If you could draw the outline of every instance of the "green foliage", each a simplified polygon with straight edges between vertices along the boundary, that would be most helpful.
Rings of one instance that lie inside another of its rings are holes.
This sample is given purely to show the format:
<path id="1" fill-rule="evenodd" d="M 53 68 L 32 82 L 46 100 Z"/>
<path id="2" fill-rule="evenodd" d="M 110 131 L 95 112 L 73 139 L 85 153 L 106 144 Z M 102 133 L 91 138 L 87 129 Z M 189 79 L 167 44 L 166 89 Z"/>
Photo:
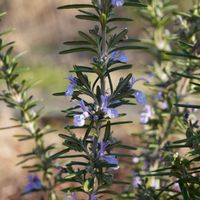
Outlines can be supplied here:
<path id="1" fill-rule="evenodd" d="M 146 20 L 145 35 L 144 39 L 128 38 L 128 28 L 119 30 L 115 23 L 133 21 L 128 17 L 117 16 L 114 10 L 116 5 L 109 0 L 93 0 L 87 4 L 70 4 L 58 7 L 63 10 L 74 9 L 80 11 L 75 17 L 80 20 L 93 22 L 94 27 L 88 31 L 78 31 L 79 39 L 75 41 L 64 41 L 64 48 L 59 54 L 87 52 L 92 56 L 89 66 L 74 65 L 72 71 L 74 77 L 68 77 L 70 82 L 66 91 L 53 94 L 57 96 L 70 96 L 73 102 L 79 102 L 75 106 L 62 110 L 69 123 L 63 128 L 67 131 L 58 135 L 62 140 L 62 148 L 55 152 L 54 145 L 45 145 L 45 136 L 53 132 L 47 127 L 39 127 L 41 112 L 36 109 L 37 103 L 28 92 L 31 87 L 23 77 L 19 77 L 19 67 L 16 60 L 18 56 L 13 57 L 13 42 L 5 43 L 0 39 L 0 79 L 5 82 L 6 89 L 2 90 L 0 94 L 0 100 L 4 101 L 7 106 L 17 111 L 18 116 L 12 119 L 17 123 L 16 127 L 23 127 L 27 132 L 15 136 L 21 141 L 34 141 L 34 146 L 30 151 L 19 155 L 22 160 L 18 163 L 29 172 L 42 174 L 42 187 L 38 191 L 46 192 L 49 200 L 59 200 L 54 190 L 60 183 L 63 192 L 76 200 L 76 193 L 83 193 L 85 199 L 93 200 L 102 199 L 167 200 L 200 200 L 200 180 L 199 176 L 200 144 L 200 134 L 199 121 L 191 116 L 200 108 L 199 100 L 200 86 L 199 60 L 200 56 L 200 30 L 199 26 L 200 18 L 200 5 L 198 1 L 194 1 L 193 8 L 186 12 L 179 11 L 177 5 L 170 0 L 159 1 L 155 0 L 126 0 L 122 6 L 135 7 L 139 12 L 141 17 Z M 145 105 L 145 110 L 141 115 L 141 121 L 144 126 L 144 131 L 140 134 L 135 134 L 138 143 L 137 148 L 124 144 L 114 137 L 113 127 L 133 123 L 122 119 L 127 113 L 119 113 L 117 109 L 125 105 L 132 106 L 138 103 L 145 104 L 145 97 L 142 92 L 133 88 L 134 84 L 140 80 L 147 82 L 145 78 L 135 79 L 131 73 L 119 78 L 116 86 L 112 78 L 113 72 L 120 72 L 124 70 L 131 69 L 132 65 L 127 63 L 127 56 L 120 51 L 141 50 L 149 53 L 153 61 L 147 65 L 146 73 L 151 76 L 149 89 L 153 91 L 148 98 L 149 105 Z M 122 157 L 129 159 L 133 157 L 132 181 L 116 180 L 113 171 L 118 169 L 120 165 L 117 160 Z M 123 188 L 122 192 L 112 190 L 116 184 Z M 4 37 L 9 31 L 0 32 L 0 37 Z M 82 136 L 77 135 L 77 131 L 82 131 Z M 137 150 L 133 156 L 132 151 Z M 75 124 L 70 124 L 72 119 Z M 124 151 L 119 153 L 119 148 Z M 89 75 L 93 76 L 91 81 Z M 0 18 L 5 14 L 1 13 Z"/>
<path id="2" fill-rule="evenodd" d="M 102 109 L 103 103 L 102 97 L 108 98 L 108 103 L 109 109 L 115 109 L 124 105 L 134 105 L 131 99 L 135 98 L 134 95 L 135 90 L 130 87 L 130 82 L 133 74 L 129 74 L 125 77 L 120 79 L 115 88 L 111 77 L 113 72 L 129 69 L 133 66 L 119 60 L 112 60 L 113 53 L 124 50 L 141 50 L 147 47 L 139 45 L 140 40 L 133 38 L 127 38 L 128 28 L 118 31 L 116 27 L 112 27 L 112 22 L 133 21 L 126 17 L 119 17 L 115 15 L 111 1 L 91 1 L 91 4 L 70 4 L 59 7 L 59 9 L 77 9 L 81 13 L 75 16 L 81 20 L 88 20 L 95 23 L 94 27 L 87 32 L 78 31 L 80 38 L 76 41 L 67 41 L 63 43 L 68 47 L 59 53 L 66 54 L 86 51 L 94 55 L 90 66 L 82 66 L 74 65 L 71 71 L 76 76 L 72 80 L 76 82 L 72 96 L 72 100 L 76 100 L 80 101 L 86 97 L 90 97 L 90 101 L 82 101 L 88 109 L 89 117 L 85 119 L 85 125 L 81 126 L 73 125 L 68 125 L 64 128 L 68 131 L 68 134 L 60 134 L 65 150 L 53 155 L 53 159 L 59 159 L 74 158 L 78 157 L 83 159 L 77 161 L 71 160 L 64 165 L 65 172 L 60 182 L 74 182 L 79 183 L 73 188 L 64 188 L 63 192 L 81 192 L 86 193 L 91 200 L 93 195 L 101 195 L 105 194 L 116 195 L 123 198 L 123 194 L 112 191 L 111 184 L 127 184 L 127 182 L 121 181 L 114 181 L 111 169 L 115 168 L 119 165 L 105 160 L 107 158 L 117 159 L 114 157 L 133 157 L 128 154 L 112 153 L 118 148 L 133 150 L 136 148 L 123 144 L 114 137 L 112 133 L 112 127 L 133 122 L 127 121 L 115 120 L 113 123 L 108 115 L 107 117 Z M 67 118 L 74 118 L 83 114 L 79 111 L 82 105 L 63 110 Z M 127 1 L 123 6 L 137 6 L 142 8 L 147 6 L 138 1 Z M 75 133 L 76 129 L 81 129 L 85 134 L 79 139 Z M 94 81 L 89 81 L 88 73 L 92 73 Z M 54 94 L 59 96 L 66 95 L 62 92 Z M 109 93 L 106 85 L 107 81 L 110 89 Z M 106 145 L 102 152 L 101 144 Z M 119 114 L 119 117 L 123 117 L 126 114 Z M 68 155 L 69 151 L 72 154 Z M 105 153 L 104 157 L 101 156 Z"/>
<path id="3" fill-rule="evenodd" d="M 199 105 L 190 101 L 199 93 L 198 86 L 199 74 L 198 35 L 197 14 L 200 10 L 196 3 L 193 8 L 189 13 L 173 12 L 176 6 L 172 5 L 170 1 L 159 1 L 153 0 L 148 3 L 147 9 L 142 12 L 142 16 L 150 23 L 146 30 L 148 38 L 143 40 L 144 43 L 150 45 L 149 52 L 155 57 L 151 65 L 150 70 L 146 72 L 152 74 L 151 87 L 155 92 L 151 97 L 151 116 L 144 127 L 146 136 L 139 135 L 143 149 L 145 147 L 147 148 L 141 151 L 141 155 L 145 164 L 143 167 L 144 172 L 139 171 L 139 176 L 145 180 L 135 190 L 137 193 L 137 199 L 144 199 L 148 198 L 157 199 L 199 199 L 199 167 L 197 161 L 199 158 L 199 124 L 198 120 L 192 121 L 188 112 L 191 109 L 199 109 Z M 135 172 L 141 164 L 141 160 L 136 166 L 132 166 Z M 168 27 L 173 26 L 172 20 L 178 23 L 174 28 L 169 29 Z M 185 104 L 185 102 L 190 99 L 189 103 Z M 195 45 L 193 41 L 197 41 Z"/>
<path id="4" fill-rule="evenodd" d="M 17 71 L 19 67 L 17 61 L 18 56 L 14 57 L 12 51 L 13 53 L 13 41 L 5 44 L 1 38 L 0 43 L 0 79 L 5 82 L 6 89 L 2 90 L 0 94 L 0 100 L 6 102 L 7 106 L 14 110 L 18 112 L 18 116 L 12 119 L 17 123 L 17 127 L 21 127 L 25 129 L 26 132 L 14 136 L 20 141 L 34 140 L 34 145 L 33 149 L 28 152 L 18 155 L 22 160 L 18 164 L 22 165 L 22 168 L 27 169 L 29 173 L 35 173 L 41 172 L 43 177 L 43 190 L 48 193 L 48 198 L 52 200 L 57 199 L 54 192 L 54 188 L 56 184 L 54 177 L 52 173 L 53 165 L 49 156 L 49 152 L 54 149 L 54 145 L 44 145 L 44 136 L 53 132 L 47 127 L 40 128 L 39 124 L 39 120 L 41 115 L 41 111 L 36 110 L 37 101 L 34 100 L 32 95 L 29 95 L 28 92 L 30 90 L 30 86 L 25 79 L 19 80 L 19 75 Z M 0 34 L 2 38 L 2 36 L 8 32 L 6 31 Z"/>

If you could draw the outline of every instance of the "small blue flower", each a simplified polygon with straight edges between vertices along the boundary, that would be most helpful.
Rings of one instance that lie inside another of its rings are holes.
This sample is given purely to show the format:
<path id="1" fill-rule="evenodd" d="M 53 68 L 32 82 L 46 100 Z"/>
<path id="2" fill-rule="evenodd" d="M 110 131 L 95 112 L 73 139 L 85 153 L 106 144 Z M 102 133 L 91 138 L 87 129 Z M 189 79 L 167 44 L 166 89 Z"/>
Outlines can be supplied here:
<path id="1" fill-rule="evenodd" d="M 70 76 L 69 75 L 67 79 L 71 82 L 70 83 L 66 91 L 65 92 L 65 96 L 72 96 L 73 93 L 75 88 L 77 85 L 77 78 L 76 78 L 71 75 Z"/>
<path id="2" fill-rule="evenodd" d="M 74 118 L 73 123 L 74 121 L 74 126 L 80 127 L 84 126 L 85 122 L 85 118 L 83 114 L 79 115 L 75 115 Z"/>
<path id="3" fill-rule="evenodd" d="M 137 103 L 141 105 L 145 105 L 146 103 L 146 98 L 145 94 L 141 91 L 137 90 L 135 90 L 133 94 L 135 96 Z M 135 83 L 139 81 L 143 81 L 148 82 L 148 80 L 144 78 L 140 78 L 136 79 L 133 77 L 132 77 L 129 83 L 129 88 L 132 88 Z"/>
<path id="4" fill-rule="evenodd" d="M 103 160 L 110 164 L 118 166 L 116 165 L 118 165 L 118 161 L 115 156 L 111 155 L 105 155 L 105 151 L 106 147 L 111 143 L 109 142 L 105 142 L 103 141 L 99 143 L 100 145 L 100 160 Z"/>
<path id="5" fill-rule="evenodd" d="M 167 101 L 163 101 L 160 106 L 161 108 L 161 109 L 165 110 L 169 108 Z"/>
<path id="6" fill-rule="evenodd" d="M 152 115 L 151 108 L 151 106 L 149 105 L 145 105 L 144 113 L 143 111 L 140 115 L 140 121 L 142 124 L 146 124 L 148 122 Z"/>
<path id="7" fill-rule="evenodd" d="M 128 58 L 125 53 L 122 52 L 118 50 L 119 51 L 116 51 L 112 52 L 111 56 L 111 60 L 114 61 L 122 62 L 123 63 L 127 63 L 128 62 Z"/>
<path id="8" fill-rule="evenodd" d="M 143 81 L 147 83 L 150 82 L 145 78 L 140 78 L 136 79 L 136 78 L 132 76 L 132 77 L 129 83 L 129 87 L 132 88 L 135 83 L 139 81 Z"/>
<path id="9" fill-rule="evenodd" d="M 82 100 L 81 99 L 79 103 L 81 110 L 82 108 L 83 113 L 88 113 L 88 109 L 85 105 L 84 101 Z"/>
<path id="10" fill-rule="evenodd" d="M 114 108 L 107 108 L 107 112 L 106 112 L 109 118 L 117 118 L 119 115 L 118 111 Z"/>
<path id="11" fill-rule="evenodd" d="M 79 103 L 80 107 L 81 108 L 83 113 L 79 115 L 74 115 L 74 121 L 73 119 L 74 123 L 74 127 L 75 126 L 81 127 L 84 126 L 85 122 L 85 119 L 89 117 L 89 114 L 88 109 L 85 105 L 84 101 L 82 99 Z"/>
<path id="12" fill-rule="evenodd" d="M 101 95 L 101 110 L 110 118 L 117 118 L 119 115 L 118 111 L 114 108 L 108 108 L 109 104 L 109 101 L 108 96 L 105 96 Z"/>
<path id="13" fill-rule="evenodd" d="M 147 104 L 146 103 L 146 97 L 144 93 L 142 91 L 136 90 L 134 93 L 134 95 L 138 104 L 143 105 Z"/>
<path id="14" fill-rule="evenodd" d="M 43 187 L 41 182 L 38 176 L 35 175 L 35 176 L 30 175 L 28 178 L 28 182 L 24 189 L 24 193 L 32 193 L 30 192 L 41 190 Z"/>
<path id="15" fill-rule="evenodd" d="M 118 7 L 123 6 L 124 2 L 124 0 L 112 0 L 111 3 L 112 5 Z"/>
<path id="16" fill-rule="evenodd" d="M 90 193 L 90 200 L 101 200 L 92 193 L 91 195 Z"/>
<path id="17" fill-rule="evenodd" d="M 142 184 L 141 178 L 138 176 L 134 176 L 133 179 L 132 184 L 134 188 L 138 188 L 138 186 Z"/>
<path id="18" fill-rule="evenodd" d="M 107 155 L 100 158 L 110 164 L 118 166 L 116 165 L 118 165 L 118 161 L 115 156 L 111 155 Z"/>

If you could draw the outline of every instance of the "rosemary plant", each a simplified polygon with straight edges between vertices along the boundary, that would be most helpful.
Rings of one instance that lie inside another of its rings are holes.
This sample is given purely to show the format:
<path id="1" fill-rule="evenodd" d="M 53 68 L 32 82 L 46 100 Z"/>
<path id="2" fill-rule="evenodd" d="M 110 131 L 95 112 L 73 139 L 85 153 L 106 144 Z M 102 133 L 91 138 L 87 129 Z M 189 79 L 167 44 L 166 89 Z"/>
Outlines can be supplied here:
<path id="1" fill-rule="evenodd" d="M 65 199 L 76 200 L 80 199 L 89 200 L 109 199 L 162 200 L 200 200 L 199 162 L 200 156 L 200 131 L 198 118 L 200 86 L 199 56 L 200 52 L 200 30 L 199 26 L 200 18 L 200 6 L 199 1 L 194 1 L 193 8 L 187 12 L 177 11 L 177 6 L 170 0 L 92 0 L 88 3 L 69 4 L 58 7 L 63 10 L 78 9 L 77 19 L 90 21 L 95 25 L 88 31 L 78 31 L 80 40 L 63 42 L 68 47 L 59 53 L 62 54 L 86 52 L 91 56 L 88 66 L 74 65 L 68 78 L 69 83 L 66 91 L 54 94 L 58 96 L 63 96 L 71 101 L 75 105 L 62 111 L 67 117 L 66 133 L 59 134 L 63 141 L 63 145 L 55 152 L 54 145 L 46 145 L 46 135 L 52 132 L 48 127 L 42 127 L 38 124 L 42 113 L 36 108 L 37 103 L 29 93 L 30 87 L 26 80 L 19 81 L 17 58 L 13 56 L 13 42 L 5 43 L 0 39 L 0 79 L 4 81 L 5 87 L 0 93 L 0 100 L 4 101 L 7 106 L 18 112 L 13 120 L 18 124 L 14 127 L 23 127 L 27 132 L 15 136 L 21 141 L 34 141 L 34 147 L 29 151 L 18 156 L 24 158 L 18 163 L 30 173 L 29 181 L 21 194 L 28 194 L 35 192 L 42 191 L 41 200 L 46 199 L 52 200 Z M 136 104 L 144 105 L 144 110 L 141 114 L 140 120 L 144 128 L 143 134 L 137 134 L 139 144 L 133 158 L 133 181 L 120 180 L 114 176 L 119 170 L 121 163 L 120 157 L 133 157 L 124 150 L 136 150 L 136 148 L 122 143 L 114 134 L 114 127 L 133 123 L 122 119 L 128 113 L 120 113 L 120 106 L 130 106 L 131 111 Z M 148 64 L 146 72 L 150 76 L 148 80 L 144 78 L 137 78 L 131 73 L 118 79 L 116 85 L 113 79 L 113 73 L 125 72 L 133 66 L 129 63 L 125 50 L 141 50 L 146 51 L 152 56 L 152 62 Z M 128 38 L 128 28 L 119 29 L 116 23 L 121 22 L 125 23 L 133 20 L 128 17 L 118 16 L 116 10 L 125 7 L 136 7 L 147 24 L 145 28 L 147 39 Z M 137 89 L 135 84 L 139 81 L 147 84 L 152 93 L 148 95 L 148 104 L 145 93 Z M 64 193 L 64 197 L 58 197 L 55 191 L 58 185 Z M 0 32 L 0 38 L 8 32 Z M 118 152 L 118 148 L 123 150 L 123 154 Z M 119 186 L 123 189 L 116 191 Z"/>
<path id="2" fill-rule="evenodd" d="M 179 141 L 174 141 L 174 145 L 171 145 L 172 138 L 184 137 L 185 133 L 183 116 L 185 116 L 186 110 L 175 106 L 180 104 L 182 101 L 186 101 L 191 92 L 188 80 L 179 74 L 187 74 L 192 76 L 199 66 L 191 60 L 192 45 L 187 45 L 189 40 L 182 41 L 179 34 L 175 34 L 168 28 L 173 26 L 172 22 L 175 20 L 175 15 L 173 12 L 176 7 L 169 0 L 163 1 L 151 0 L 148 4 L 147 9 L 142 12 L 142 16 L 150 23 L 150 27 L 147 30 L 150 39 L 143 41 L 151 46 L 149 49 L 154 58 L 148 72 L 151 76 L 151 85 L 153 90 L 155 91 L 151 97 L 151 105 L 146 105 L 144 112 L 141 113 L 141 123 L 143 123 L 146 137 L 140 136 L 143 147 L 141 153 L 138 157 L 133 158 L 134 166 L 133 186 L 137 189 L 137 199 L 192 199 L 196 199 L 197 194 L 190 196 L 185 195 L 188 185 L 183 182 L 184 172 L 187 172 L 189 166 L 187 160 L 179 157 L 176 151 L 179 147 L 188 148 L 187 144 L 176 145 Z M 189 29 L 190 33 L 197 34 L 194 30 L 195 30 L 194 20 L 187 20 L 191 22 L 193 29 Z M 141 173 L 141 165 L 143 165 L 143 169 L 146 173 Z M 190 50 L 188 51 L 183 46 L 188 47 L 190 46 Z M 143 174 L 143 182 L 139 175 Z M 185 12 L 179 14 L 186 16 Z M 183 30 L 183 26 L 179 31 L 179 32 Z M 185 25 L 181 22 L 180 26 Z M 174 53 L 175 48 L 178 52 Z M 195 5 L 196 10 L 199 7 Z M 173 59 L 172 55 L 177 57 Z M 180 59 L 176 56 L 182 56 Z M 196 121 L 194 125 L 198 125 Z"/>
<path id="3" fill-rule="evenodd" d="M 56 180 L 52 172 L 53 165 L 49 156 L 49 152 L 54 149 L 54 145 L 48 145 L 48 146 L 44 144 L 44 136 L 52 132 L 48 127 L 39 127 L 39 120 L 42 112 L 36 110 L 35 107 L 37 105 L 37 101 L 34 100 L 32 96 L 28 94 L 30 87 L 26 80 L 19 81 L 18 77 L 19 75 L 17 71 L 19 67 L 17 61 L 16 62 L 18 56 L 14 57 L 12 51 L 13 53 L 13 43 L 15 42 L 3 43 L 2 37 L 0 40 L 0 79 L 5 82 L 5 89 L 2 90 L 0 94 L 0 100 L 5 102 L 7 106 L 17 112 L 17 116 L 12 118 L 13 122 L 14 120 L 17 125 L 13 127 L 20 127 L 24 128 L 26 132 L 21 134 L 15 135 L 19 141 L 23 141 L 26 142 L 30 140 L 34 141 L 34 145 L 32 149 L 28 152 L 19 155 L 22 160 L 17 164 L 22 164 L 23 169 L 27 169 L 30 174 L 28 180 L 29 180 L 22 193 L 27 194 L 38 191 L 43 191 L 45 195 L 40 198 L 43 199 L 46 194 L 50 200 L 56 200 L 57 198 L 53 188 L 56 186 Z M 1 37 L 8 31 L 0 33 Z M 41 174 L 42 177 L 41 180 L 37 174 Z M 11 127 L 0 128 L 3 130 L 6 128 L 13 128 Z M 31 163 L 27 164 L 28 160 Z"/>
<path id="4" fill-rule="evenodd" d="M 181 93 L 180 96 L 185 94 L 185 98 L 183 100 L 174 106 L 184 110 L 184 114 L 177 125 L 177 129 L 180 133 L 184 133 L 184 138 L 175 140 L 169 143 L 165 146 L 166 150 L 175 150 L 176 153 L 173 155 L 173 159 L 172 163 L 165 168 L 161 169 L 165 173 L 169 173 L 174 179 L 178 183 L 179 189 L 174 196 L 177 199 L 182 199 L 186 200 L 193 199 L 197 200 L 200 199 L 200 195 L 199 172 L 199 135 L 200 131 L 199 126 L 198 113 L 196 112 L 199 108 L 199 100 L 198 102 L 199 90 L 199 60 L 199 30 L 198 21 L 200 17 L 199 1 L 194 1 L 193 9 L 190 9 L 188 13 L 181 12 L 177 13 L 177 18 L 179 22 L 179 39 L 176 50 L 175 50 L 167 54 L 171 54 L 171 59 L 174 59 L 181 66 L 178 72 L 173 72 L 173 74 L 180 78 L 184 82 L 182 83 L 187 83 L 186 94 Z M 181 20 L 185 21 L 185 23 L 181 23 L 180 19 Z M 196 118 L 192 118 L 192 115 L 196 116 Z"/>
<path id="5" fill-rule="evenodd" d="M 80 41 L 68 41 L 63 43 L 68 46 L 72 45 L 76 47 L 65 49 L 59 53 L 64 54 L 86 51 L 92 54 L 90 66 L 84 66 L 74 65 L 74 69 L 71 72 L 75 74 L 68 77 L 69 82 L 66 92 L 54 94 L 69 96 L 75 105 L 74 107 L 64 110 L 67 118 L 73 118 L 73 125 L 68 125 L 64 128 L 68 131 L 68 134 L 59 134 L 63 140 L 64 150 L 55 154 L 52 158 L 56 159 L 79 158 L 79 160 L 68 160 L 62 168 L 63 172 L 60 182 L 75 182 L 77 186 L 64 188 L 63 191 L 67 193 L 71 192 L 74 199 L 76 199 L 75 193 L 85 193 L 84 199 L 93 200 L 103 198 L 105 194 L 112 194 L 122 198 L 122 195 L 118 192 L 114 191 L 109 187 L 113 184 L 127 184 L 127 182 L 114 180 L 113 171 L 118 169 L 120 165 L 118 159 L 121 156 L 130 156 L 130 155 L 114 153 L 115 148 L 134 149 L 136 148 L 129 146 L 123 144 L 112 135 L 112 127 L 133 122 L 129 121 L 119 121 L 118 119 L 126 114 L 119 113 L 118 107 L 125 105 L 129 105 L 133 106 L 136 102 L 143 105 L 147 102 L 144 93 L 136 89 L 133 85 L 138 81 L 147 81 L 142 78 L 137 79 L 131 74 L 120 78 L 116 86 L 114 86 L 111 74 L 122 70 L 130 69 L 132 65 L 127 64 L 128 60 L 127 55 L 122 51 L 132 49 L 142 49 L 146 48 L 132 43 L 139 40 L 127 38 L 128 30 L 126 27 L 119 31 L 116 26 L 113 26 L 113 22 L 121 21 L 126 22 L 132 20 L 126 17 L 119 17 L 114 13 L 115 7 L 128 6 L 137 6 L 141 8 L 146 6 L 137 1 L 109 0 L 93 0 L 88 4 L 70 4 L 59 7 L 59 9 L 77 9 L 80 13 L 75 17 L 82 20 L 88 20 L 94 22 L 95 26 L 87 32 L 79 31 Z M 85 134 L 79 139 L 73 130 L 82 129 Z M 89 80 L 89 74 L 96 78 L 94 82 Z M 84 10 L 89 8 L 89 11 Z M 72 152 L 69 156 L 70 150 Z"/>

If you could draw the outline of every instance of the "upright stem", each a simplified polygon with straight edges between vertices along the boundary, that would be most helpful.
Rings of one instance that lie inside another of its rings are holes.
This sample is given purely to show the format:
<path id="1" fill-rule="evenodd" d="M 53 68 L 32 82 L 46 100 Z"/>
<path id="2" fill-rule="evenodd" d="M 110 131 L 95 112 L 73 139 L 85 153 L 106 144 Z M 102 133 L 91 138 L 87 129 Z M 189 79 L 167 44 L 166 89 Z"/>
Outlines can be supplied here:
<path id="1" fill-rule="evenodd" d="M 100 135 L 101 125 L 101 121 L 97 121 L 99 122 L 96 122 L 96 135 L 94 135 L 93 140 L 93 151 L 92 149 L 94 157 L 97 157 L 97 153 L 98 139 Z"/>
<path id="2" fill-rule="evenodd" d="M 36 122 L 34 118 L 36 115 L 35 111 L 32 109 L 26 109 L 24 102 L 25 102 L 25 97 L 23 96 L 26 96 L 25 91 L 17 91 L 14 85 L 16 84 L 12 81 L 13 73 L 8 73 L 6 80 L 5 78 L 7 89 L 11 96 L 12 101 L 21 108 L 18 109 L 21 110 L 20 115 L 19 122 L 24 129 L 33 137 L 35 145 L 34 145 L 36 150 L 39 151 L 36 155 L 40 162 L 43 167 L 43 181 L 44 185 L 47 189 L 48 199 L 51 200 L 56 200 L 56 195 L 53 189 L 53 187 L 51 181 L 51 175 L 48 174 L 48 166 L 46 166 L 47 162 L 45 161 L 49 158 L 46 157 L 46 153 L 43 151 L 45 147 L 44 146 L 44 142 L 42 137 L 38 137 L 38 133 L 39 127 L 36 127 Z M 0 57 L 0 60 L 3 60 L 2 57 Z"/>
<path id="3" fill-rule="evenodd" d="M 107 56 L 106 53 L 107 55 L 107 43 L 106 42 L 107 38 L 106 29 L 106 24 L 103 28 L 102 26 L 102 57 L 103 61 L 105 61 Z"/>
<path id="4" fill-rule="evenodd" d="M 99 78 L 100 78 L 101 92 L 101 93 L 104 97 L 106 93 L 106 85 L 104 71 L 105 71 L 104 69 L 106 64 L 107 54 L 107 35 L 106 20 L 105 22 L 101 22 L 101 42 L 98 54 L 99 54 L 98 56 L 100 59 L 101 66 L 102 72 Z M 93 136 L 92 153 L 95 160 L 98 156 L 99 156 L 97 152 L 98 146 L 98 141 L 100 136 L 102 121 L 100 120 L 96 122 L 95 127 L 95 135 Z M 105 0 L 101 0 L 100 4 L 101 11 L 100 15 L 103 17 L 106 17 L 104 12 L 105 4 Z M 99 181 L 98 179 L 98 183 L 101 183 L 100 179 Z M 99 107 L 101 107 L 101 103 L 100 102 Z M 96 2 L 99 4 L 99 1 Z"/>
<path id="5" fill-rule="evenodd" d="M 105 86 L 105 79 L 104 74 L 103 74 L 105 70 L 104 69 L 106 64 L 107 56 L 107 32 L 106 21 L 104 25 L 104 23 L 101 24 L 101 35 L 102 39 L 101 44 L 101 52 L 99 52 L 102 65 L 102 73 L 103 71 L 101 78 L 100 76 L 101 80 L 101 91 L 102 95 L 106 96 L 105 95 L 105 91 L 106 93 Z M 102 9 L 101 12 L 102 12 L 101 15 L 107 18 L 106 13 L 104 13 L 104 9 Z M 102 8 L 106 7 L 105 6 L 105 4 L 104 0 L 102 0 L 101 3 Z"/>

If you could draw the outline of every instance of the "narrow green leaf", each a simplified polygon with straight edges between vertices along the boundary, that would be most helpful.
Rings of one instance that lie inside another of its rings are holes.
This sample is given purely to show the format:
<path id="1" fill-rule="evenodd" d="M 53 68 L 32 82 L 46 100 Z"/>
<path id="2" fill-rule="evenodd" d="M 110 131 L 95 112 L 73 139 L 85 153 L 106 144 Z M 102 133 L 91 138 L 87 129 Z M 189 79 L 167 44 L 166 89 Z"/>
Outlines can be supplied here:
<path id="1" fill-rule="evenodd" d="M 94 16 L 84 15 L 76 15 L 75 17 L 79 19 L 93 21 L 98 22 L 99 20 L 99 18 Z"/>
<path id="2" fill-rule="evenodd" d="M 52 159 L 53 160 L 58 158 L 62 155 L 70 151 L 70 149 L 68 148 L 66 149 L 65 149 L 56 153 L 51 156 L 50 155 L 50 159 Z"/>
<path id="3" fill-rule="evenodd" d="M 95 40 L 87 34 L 81 31 L 78 32 L 80 36 L 88 42 L 95 47 L 97 46 L 97 44 Z"/>
<path id="4" fill-rule="evenodd" d="M 109 72 L 107 73 L 110 73 L 116 71 L 122 70 L 131 69 L 132 67 L 132 65 L 128 64 L 126 65 L 124 65 L 113 67 L 107 71 Z"/>
<path id="5" fill-rule="evenodd" d="M 135 50 L 139 49 L 137 50 L 144 49 L 149 49 L 147 47 L 141 46 L 120 46 L 122 47 L 117 47 L 114 49 L 112 49 L 109 53 L 109 54 L 115 51 L 120 50 L 120 51 L 127 50 Z"/>
<path id="6" fill-rule="evenodd" d="M 57 8 L 60 9 L 72 9 L 87 8 L 96 8 L 94 5 L 90 4 L 70 4 L 68 5 L 64 5 Z"/>
<path id="7" fill-rule="evenodd" d="M 187 190 L 185 186 L 183 181 L 181 180 L 179 180 L 179 186 L 182 192 L 182 193 L 184 200 L 191 200 L 191 199 Z"/>
<path id="8" fill-rule="evenodd" d="M 121 144 L 119 144 L 115 146 L 115 148 L 119 148 L 132 150 L 136 150 L 137 148 L 132 146 Z"/>
<path id="9" fill-rule="evenodd" d="M 110 140 L 109 139 L 111 135 L 111 130 L 110 121 L 108 121 L 106 125 L 105 132 L 103 140 L 104 141 Z"/>
<path id="10" fill-rule="evenodd" d="M 191 108 L 200 109 L 200 105 L 196 105 L 182 104 L 174 104 L 175 106 L 187 108 Z"/>
<path id="11" fill-rule="evenodd" d="M 108 20 L 109 24 L 111 22 L 129 22 L 134 20 L 130 18 L 120 17 L 113 17 Z"/>
<path id="12" fill-rule="evenodd" d="M 83 141 L 84 145 L 86 141 L 87 140 L 90 133 L 93 127 L 94 121 L 92 120 L 86 131 Z"/>
<path id="13" fill-rule="evenodd" d="M 78 40 L 80 41 L 67 41 L 62 44 L 66 45 L 87 45 L 91 44 L 87 41 L 82 41 Z"/>
<path id="14" fill-rule="evenodd" d="M 75 53 L 80 52 L 91 52 L 97 54 L 97 51 L 95 49 L 88 47 L 82 47 L 78 48 L 74 48 L 66 50 L 64 50 L 58 53 L 63 54 Z"/>

